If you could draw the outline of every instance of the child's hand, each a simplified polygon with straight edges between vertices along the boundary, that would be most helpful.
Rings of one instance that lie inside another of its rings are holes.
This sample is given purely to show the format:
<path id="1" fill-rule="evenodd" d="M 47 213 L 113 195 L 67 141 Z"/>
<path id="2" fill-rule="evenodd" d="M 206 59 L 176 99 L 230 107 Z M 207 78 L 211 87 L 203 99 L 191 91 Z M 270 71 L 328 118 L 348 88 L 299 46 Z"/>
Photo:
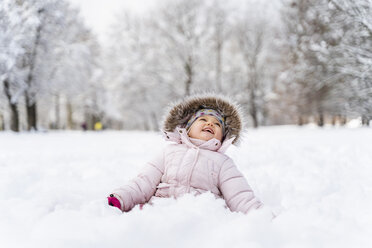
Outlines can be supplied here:
<path id="1" fill-rule="evenodd" d="M 108 203 L 111 207 L 112 206 L 119 208 L 121 211 L 121 205 L 118 199 L 116 197 L 115 198 L 113 194 L 110 194 L 110 196 L 106 198 L 108 199 Z"/>

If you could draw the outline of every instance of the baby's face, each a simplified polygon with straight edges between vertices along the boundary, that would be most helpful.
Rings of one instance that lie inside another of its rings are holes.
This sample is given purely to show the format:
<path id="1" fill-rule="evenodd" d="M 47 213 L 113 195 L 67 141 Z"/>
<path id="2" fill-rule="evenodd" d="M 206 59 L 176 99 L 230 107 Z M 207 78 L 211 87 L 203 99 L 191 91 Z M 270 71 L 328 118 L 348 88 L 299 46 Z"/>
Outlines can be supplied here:
<path id="1" fill-rule="evenodd" d="M 195 120 L 193 124 L 192 124 L 188 133 L 189 137 L 193 138 L 207 141 L 213 138 L 215 138 L 221 141 L 223 136 L 222 131 L 222 127 L 219 121 L 214 117 L 210 115 L 204 115 Z"/>

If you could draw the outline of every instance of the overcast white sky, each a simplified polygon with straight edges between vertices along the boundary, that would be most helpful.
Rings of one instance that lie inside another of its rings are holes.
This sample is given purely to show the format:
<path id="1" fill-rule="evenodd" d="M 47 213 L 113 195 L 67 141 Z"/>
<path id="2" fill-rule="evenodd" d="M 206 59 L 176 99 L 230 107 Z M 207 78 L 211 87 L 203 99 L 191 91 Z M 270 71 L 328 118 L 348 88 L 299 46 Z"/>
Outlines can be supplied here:
<path id="1" fill-rule="evenodd" d="M 67 0 L 74 6 L 80 7 L 82 16 L 86 21 L 87 25 L 91 27 L 100 37 L 101 40 L 105 34 L 107 29 L 114 20 L 114 15 L 125 9 L 135 12 L 142 13 L 146 11 L 149 7 L 153 6 L 156 1 L 152 0 Z"/>
<path id="2" fill-rule="evenodd" d="M 161 3 L 161 0 L 67 0 L 74 6 L 80 8 L 82 17 L 86 20 L 86 24 L 93 29 L 94 32 L 99 35 L 99 40 L 104 43 L 107 37 L 108 33 L 107 31 L 115 19 L 115 15 L 120 14 L 121 11 L 126 10 L 140 14 L 145 14 L 147 10 L 153 7 L 157 4 Z M 229 0 L 228 4 L 232 4 L 236 6 L 242 6 L 247 4 L 247 6 L 256 4 L 259 2 L 265 2 L 271 6 L 278 6 L 280 0 L 249 0 L 251 1 L 243 0 Z"/>

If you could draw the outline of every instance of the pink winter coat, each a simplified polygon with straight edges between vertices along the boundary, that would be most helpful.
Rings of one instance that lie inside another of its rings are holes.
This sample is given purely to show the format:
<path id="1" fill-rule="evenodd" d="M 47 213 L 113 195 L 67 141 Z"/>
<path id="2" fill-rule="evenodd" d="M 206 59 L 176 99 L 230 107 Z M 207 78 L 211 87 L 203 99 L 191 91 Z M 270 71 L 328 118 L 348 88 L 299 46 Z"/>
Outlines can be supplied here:
<path id="1" fill-rule="evenodd" d="M 233 160 L 223 153 L 231 144 L 234 138 L 224 141 L 222 145 L 217 139 L 212 139 L 208 141 L 203 141 L 189 138 L 184 128 L 176 128 L 175 132 L 164 132 L 166 139 L 175 143 L 167 145 L 161 154 L 160 154 L 153 160 L 147 163 L 142 172 L 134 179 L 124 186 L 116 190 L 112 194 L 120 200 L 122 211 L 129 211 L 137 204 L 142 204 L 148 202 L 151 197 L 178 197 L 184 194 L 189 193 L 199 194 L 205 192 L 210 191 L 218 197 L 222 197 L 231 211 L 236 211 L 246 213 L 251 209 L 259 208 L 262 204 L 255 196 L 251 188 L 242 174 L 236 167 Z"/>

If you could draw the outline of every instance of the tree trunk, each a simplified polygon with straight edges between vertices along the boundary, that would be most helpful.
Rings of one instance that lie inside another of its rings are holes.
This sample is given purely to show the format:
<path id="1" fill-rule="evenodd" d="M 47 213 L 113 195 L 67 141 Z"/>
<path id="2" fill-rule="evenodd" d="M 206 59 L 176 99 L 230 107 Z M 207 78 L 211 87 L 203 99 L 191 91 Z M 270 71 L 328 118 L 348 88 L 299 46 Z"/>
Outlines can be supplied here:
<path id="1" fill-rule="evenodd" d="M 324 116 L 322 112 L 320 112 L 318 118 L 318 123 L 317 123 L 319 127 L 323 127 L 324 125 Z"/>
<path id="2" fill-rule="evenodd" d="M 26 92 L 25 98 L 26 96 L 26 106 L 27 122 L 28 130 L 37 130 L 37 110 L 36 101 L 32 102 L 30 102 L 30 99 Z"/>
<path id="3" fill-rule="evenodd" d="M 13 131 L 18 132 L 19 132 L 19 113 L 17 103 L 12 102 L 12 98 L 11 96 L 9 83 L 6 79 L 4 82 L 4 88 L 5 94 L 7 97 L 11 111 L 10 129 Z"/>
<path id="4" fill-rule="evenodd" d="M 2 114 L 0 114 L 0 131 L 4 130 L 4 119 Z"/>
<path id="5" fill-rule="evenodd" d="M 300 126 L 304 125 L 304 121 L 302 116 L 300 115 L 298 118 L 298 125 Z"/>
<path id="6" fill-rule="evenodd" d="M 12 104 L 10 105 L 11 109 L 11 125 L 10 127 L 12 131 L 19 132 L 19 115 L 18 106 L 16 104 Z"/>
<path id="7" fill-rule="evenodd" d="M 186 96 L 190 95 L 190 91 L 191 85 L 193 82 L 193 72 L 192 63 L 192 59 L 190 56 L 188 60 L 185 64 L 185 70 L 187 78 L 186 82 L 185 83 L 185 92 Z"/>
<path id="8" fill-rule="evenodd" d="M 149 131 L 150 130 L 149 121 L 144 121 L 143 123 L 143 127 L 145 131 Z"/>
<path id="9" fill-rule="evenodd" d="M 256 128 L 258 127 L 258 123 L 257 108 L 255 101 L 255 96 L 253 92 L 253 90 L 251 90 L 250 97 L 250 102 L 249 100 L 250 107 L 249 105 L 250 112 L 249 110 L 252 119 L 254 128 Z"/>
<path id="10" fill-rule="evenodd" d="M 19 132 L 19 113 L 17 104 L 12 104 L 10 105 L 11 111 L 11 123 L 10 127 L 12 131 Z"/>
<path id="11" fill-rule="evenodd" d="M 254 128 L 258 128 L 259 125 L 258 124 L 257 113 L 255 109 L 251 114 L 253 120 L 253 124 Z"/>
<path id="12" fill-rule="evenodd" d="M 369 126 L 370 119 L 366 116 L 364 114 L 362 117 L 362 126 Z"/>
<path id="13" fill-rule="evenodd" d="M 218 91 L 222 91 L 222 82 L 221 78 L 222 70 L 222 45 L 223 45 L 221 41 L 218 41 L 217 46 L 217 50 L 216 67 L 216 82 Z"/>
<path id="14" fill-rule="evenodd" d="M 55 122 L 53 126 L 54 129 L 59 129 L 60 127 L 60 100 L 59 100 L 60 98 L 58 94 L 55 97 Z"/>
<path id="15" fill-rule="evenodd" d="M 262 119 L 260 123 L 258 124 L 261 126 L 267 126 L 269 122 L 269 110 L 266 104 L 266 102 L 262 103 L 265 105 L 262 108 Z"/>
<path id="16" fill-rule="evenodd" d="M 41 22 L 40 22 L 37 28 L 34 43 L 34 45 L 30 56 L 29 69 L 26 83 L 28 87 L 25 93 L 26 103 L 27 122 L 28 126 L 28 130 L 37 130 L 37 124 L 36 126 L 37 121 L 36 100 L 31 98 L 35 98 L 35 93 L 30 92 L 31 87 L 34 79 L 33 75 L 37 56 L 38 56 L 37 50 L 39 46 L 40 43 L 41 33 L 43 23 Z M 40 15 L 44 12 L 44 9 L 40 9 L 38 12 L 39 16 Z"/>
<path id="17" fill-rule="evenodd" d="M 347 118 L 344 116 L 340 116 L 340 123 L 342 126 L 346 125 L 347 122 Z"/>
<path id="18" fill-rule="evenodd" d="M 153 125 L 155 131 L 159 130 L 159 127 L 156 113 L 152 112 L 151 114 Z"/>
<path id="19" fill-rule="evenodd" d="M 337 122 L 337 116 L 332 116 L 332 126 L 335 126 Z"/>
<path id="20" fill-rule="evenodd" d="M 73 119 L 72 114 L 73 116 L 72 104 L 69 102 L 68 101 L 66 106 L 67 108 L 67 128 L 69 129 L 73 129 L 74 123 L 73 124 Z"/>
<path id="21" fill-rule="evenodd" d="M 255 92 L 256 88 L 255 80 L 256 79 L 251 77 L 249 83 L 248 81 L 249 99 L 249 112 L 251 116 L 253 123 L 254 128 L 257 128 L 259 124 L 258 121 L 258 111 L 256 101 L 256 96 Z"/>

